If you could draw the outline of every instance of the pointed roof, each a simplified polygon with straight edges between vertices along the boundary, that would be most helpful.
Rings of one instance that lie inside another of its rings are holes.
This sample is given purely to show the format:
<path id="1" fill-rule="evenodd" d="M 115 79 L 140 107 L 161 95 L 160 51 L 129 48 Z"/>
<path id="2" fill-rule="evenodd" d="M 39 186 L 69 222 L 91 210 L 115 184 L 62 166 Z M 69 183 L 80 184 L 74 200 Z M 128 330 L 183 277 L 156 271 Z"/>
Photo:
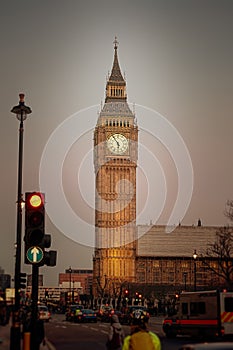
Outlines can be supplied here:
<path id="1" fill-rule="evenodd" d="M 110 77 L 108 79 L 106 86 L 106 95 L 105 102 L 109 102 L 126 101 L 127 96 L 126 91 L 126 83 L 122 75 L 119 64 L 118 59 L 117 48 L 118 50 L 118 42 L 116 37 L 115 36 L 114 44 L 114 48 L 115 52 L 114 53 L 114 58 L 113 65 Z"/>
<path id="2" fill-rule="evenodd" d="M 111 74 L 108 78 L 106 85 L 106 93 L 105 102 L 103 108 L 101 105 L 101 110 L 99 115 L 97 125 L 106 125 L 106 119 L 113 118 L 116 120 L 117 117 L 124 120 L 125 116 L 129 122 L 130 120 L 130 125 L 137 125 L 136 121 L 135 116 L 128 105 L 127 101 L 126 86 L 126 82 L 122 76 L 118 60 L 117 50 L 118 46 L 118 42 L 115 36 L 114 45 L 114 59 Z"/>
<path id="3" fill-rule="evenodd" d="M 123 76 L 122 76 L 118 60 L 117 50 L 118 46 L 118 42 L 116 37 L 115 36 L 114 45 L 114 49 L 115 51 L 114 56 L 114 60 L 112 69 L 111 74 L 109 78 L 109 81 L 122 82 L 126 83 L 125 82 Z"/>

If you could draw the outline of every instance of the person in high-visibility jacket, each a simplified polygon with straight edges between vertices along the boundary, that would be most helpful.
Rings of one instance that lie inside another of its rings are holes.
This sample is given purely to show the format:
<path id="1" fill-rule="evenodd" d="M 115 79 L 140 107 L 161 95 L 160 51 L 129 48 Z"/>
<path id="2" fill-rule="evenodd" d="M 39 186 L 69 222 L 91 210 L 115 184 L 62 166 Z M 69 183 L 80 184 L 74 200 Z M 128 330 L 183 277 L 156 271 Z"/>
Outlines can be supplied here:
<path id="1" fill-rule="evenodd" d="M 159 337 L 154 333 L 150 331 L 148 331 L 147 326 L 144 320 L 144 318 L 137 314 L 136 317 L 133 318 L 131 326 L 131 334 L 126 337 L 123 344 L 122 350 L 139 350 L 143 349 L 148 350 L 161 350 L 161 343 Z"/>
<path id="2" fill-rule="evenodd" d="M 80 317 L 82 314 L 82 310 L 79 308 L 78 307 L 75 311 L 75 315 L 74 319 L 77 323 L 79 321 L 81 317 Z"/>

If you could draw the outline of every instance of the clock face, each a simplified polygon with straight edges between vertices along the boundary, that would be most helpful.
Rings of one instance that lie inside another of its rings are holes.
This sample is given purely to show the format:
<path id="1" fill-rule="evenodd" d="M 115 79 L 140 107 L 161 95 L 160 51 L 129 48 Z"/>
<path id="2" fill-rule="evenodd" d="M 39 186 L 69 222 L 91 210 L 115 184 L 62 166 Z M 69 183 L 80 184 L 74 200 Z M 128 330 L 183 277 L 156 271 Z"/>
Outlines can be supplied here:
<path id="1" fill-rule="evenodd" d="M 124 135 L 120 134 L 114 134 L 110 136 L 107 141 L 107 146 L 111 153 L 116 154 L 124 154 L 126 151 L 128 147 L 128 141 L 126 137 Z"/>

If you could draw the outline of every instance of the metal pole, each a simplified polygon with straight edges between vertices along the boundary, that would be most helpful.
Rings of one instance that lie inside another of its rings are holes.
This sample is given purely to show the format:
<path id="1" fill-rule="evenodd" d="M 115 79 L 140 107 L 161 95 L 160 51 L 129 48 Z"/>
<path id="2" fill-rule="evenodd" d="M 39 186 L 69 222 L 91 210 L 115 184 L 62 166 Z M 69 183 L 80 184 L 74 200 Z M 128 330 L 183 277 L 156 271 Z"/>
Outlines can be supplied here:
<path id="1" fill-rule="evenodd" d="M 37 330 L 38 310 L 38 283 L 39 271 L 39 267 L 36 265 L 32 265 L 32 296 L 31 294 L 32 300 L 32 304 L 31 323 L 31 349 L 35 350 L 39 350 L 39 345 L 36 341 L 37 337 Z"/>
<path id="2" fill-rule="evenodd" d="M 74 302 L 74 280 L 72 280 L 72 285 L 73 283 L 72 290 L 72 305 Z"/>
<path id="3" fill-rule="evenodd" d="M 194 291 L 196 291 L 196 271 L 197 273 L 196 269 L 196 265 L 197 253 L 195 248 L 193 256 L 194 262 Z"/>
<path id="4" fill-rule="evenodd" d="M 72 302 L 72 295 L 71 280 L 71 274 L 72 272 L 71 265 L 68 270 L 69 274 L 69 299 L 70 305 Z"/>
<path id="5" fill-rule="evenodd" d="M 22 225 L 22 174 L 23 152 L 23 111 L 21 111 L 21 116 L 19 132 L 19 146 L 18 169 L 18 185 L 17 208 L 17 222 L 16 243 L 16 247 L 15 270 L 14 282 L 15 288 L 15 304 L 12 316 L 11 339 L 10 350 L 20 350 L 20 341 L 21 337 L 20 332 L 20 320 L 19 316 L 20 302 L 20 282 L 21 260 L 21 247 Z"/>
<path id="6" fill-rule="evenodd" d="M 194 291 L 196 291 L 196 261 L 194 258 Z"/>
<path id="7" fill-rule="evenodd" d="M 17 207 L 17 233 L 16 250 L 15 275 L 15 306 L 18 310 L 20 306 L 20 282 L 21 260 L 21 249 L 22 223 L 22 175 L 23 153 L 23 134 L 24 130 L 23 125 L 23 113 L 21 110 L 21 118 L 19 132 L 19 150 L 18 171 L 18 186 Z"/>
<path id="8" fill-rule="evenodd" d="M 184 290 L 186 291 L 187 277 L 187 272 L 185 272 L 183 273 L 184 279 Z"/>
<path id="9" fill-rule="evenodd" d="M 20 100 L 19 105 L 12 108 L 11 112 L 17 115 L 17 119 L 20 121 L 19 134 L 19 139 L 18 162 L 18 180 L 17 203 L 17 219 L 16 242 L 16 247 L 15 270 L 14 282 L 15 290 L 15 303 L 12 316 L 12 324 L 10 332 L 10 350 L 18 350 L 21 348 L 20 319 L 19 313 L 20 309 L 20 282 L 21 260 L 21 250 L 22 228 L 22 204 L 23 200 L 22 189 L 22 179 L 23 157 L 23 131 L 24 133 L 23 121 L 26 119 L 27 115 L 31 113 L 31 109 L 24 104 L 24 94 L 19 94 Z"/>

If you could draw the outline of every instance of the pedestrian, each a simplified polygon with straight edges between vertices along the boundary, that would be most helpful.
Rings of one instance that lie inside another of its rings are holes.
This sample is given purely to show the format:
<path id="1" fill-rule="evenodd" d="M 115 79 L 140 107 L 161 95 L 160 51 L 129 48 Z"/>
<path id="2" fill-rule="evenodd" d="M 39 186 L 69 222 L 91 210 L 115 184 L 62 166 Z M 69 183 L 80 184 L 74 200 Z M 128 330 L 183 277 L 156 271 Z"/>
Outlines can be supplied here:
<path id="1" fill-rule="evenodd" d="M 122 327 L 120 323 L 117 315 L 113 314 L 111 318 L 111 324 L 109 330 L 108 337 L 107 341 L 106 346 L 108 350 L 121 350 L 124 339 L 124 332 Z"/>
<path id="2" fill-rule="evenodd" d="M 137 317 L 139 318 L 135 318 L 132 320 L 131 329 L 131 334 L 127 336 L 124 340 L 122 350 L 155 350 L 161 350 L 161 343 L 159 337 L 154 333 L 150 331 L 148 331 L 146 323 L 143 317 Z"/>
<path id="3" fill-rule="evenodd" d="M 7 316 L 7 308 L 6 304 L 4 300 L 0 300 L 0 325 L 6 326 L 5 325 L 9 322 L 9 318 Z"/>

